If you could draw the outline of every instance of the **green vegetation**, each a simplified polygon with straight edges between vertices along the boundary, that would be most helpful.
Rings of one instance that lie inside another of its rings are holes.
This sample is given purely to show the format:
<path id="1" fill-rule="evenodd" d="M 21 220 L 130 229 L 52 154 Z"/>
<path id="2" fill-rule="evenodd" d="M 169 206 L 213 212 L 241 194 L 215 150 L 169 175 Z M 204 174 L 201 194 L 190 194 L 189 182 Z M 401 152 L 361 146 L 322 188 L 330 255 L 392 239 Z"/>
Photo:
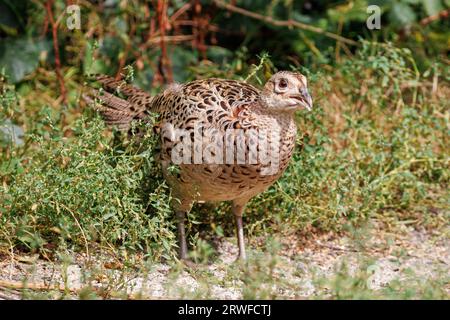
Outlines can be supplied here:
<path id="1" fill-rule="evenodd" d="M 69 30 L 62 18 L 56 39 L 52 35 L 51 13 L 55 18 L 64 12 L 64 1 L 50 1 L 50 14 L 45 2 L 0 0 L 0 241 L 0 258 L 15 254 L 35 254 L 53 262 L 73 252 L 81 252 L 90 257 L 103 250 L 126 265 L 124 273 L 138 260 L 138 269 L 148 273 L 146 262 L 172 261 L 176 255 L 176 226 L 169 204 L 171 196 L 155 160 L 156 138 L 152 132 L 153 123 L 142 124 L 148 133 L 142 138 L 128 137 L 105 127 L 97 115 L 80 101 L 89 73 L 128 74 L 127 80 L 154 93 L 170 80 L 183 81 L 214 76 L 241 79 L 260 86 L 276 69 L 295 69 L 308 76 L 315 107 L 312 112 L 300 112 L 297 117 L 300 135 L 295 155 L 283 178 L 268 190 L 251 201 L 245 215 L 246 232 L 253 247 L 269 249 L 252 256 L 245 270 L 237 266 L 226 267 L 223 284 L 242 281 L 244 298 L 285 298 L 271 284 L 295 291 L 302 290 L 274 273 L 283 247 L 283 240 L 261 243 L 260 238 L 311 237 L 328 232 L 347 235 L 375 221 L 380 228 L 400 233 L 405 225 L 430 232 L 439 239 L 448 238 L 449 206 L 449 59 L 449 21 L 438 17 L 450 4 L 446 1 L 344 1 L 330 5 L 325 1 L 237 1 L 235 5 L 280 20 L 291 19 L 335 33 L 358 43 L 354 46 L 301 28 L 284 28 L 234 13 L 205 1 L 191 1 L 191 6 L 184 11 L 184 1 L 169 1 L 167 15 L 179 14 L 185 25 L 169 19 L 171 28 L 161 28 L 160 19 L 164 14 L 145 1 L 109 1 L 103 5 L 81 0 L 81 30 Z M 333 277 L 317 276 L 318 298 L 449 298 L 444 289 L 449 280 L 444 271 L 438 279 L 423 281 L 413 276 L 401 281 L 392 281 L 381 290 L 374 291 L 367 286 L 368 261 L 360 261 L 360 272 L 349 273 L 345 266 L 338 266 Z M 211 237 L 231 236 L 235 231 L 228 203 L 215 206 L 199 205 L 190 213 L 188 229 L 194 257 L 199 262 L 214 261 L 216 254 L 210 243 Z M 382 30 L 369 31 L 365 27 L 367 4 L 379 4 L 383 10 Z M 204 270 L 192 273 L 204 285 L 192 297 L 207 297 L 214 277 Z M 99 294 L 87 289 L 79 294 L 80 298 L 94 298 Z M 24 298 L 37 298 L 25 291 Z M 169 36 L 163 44 L 161 33 Z M 53 43 L 60 49 L 55 53 Z"/>

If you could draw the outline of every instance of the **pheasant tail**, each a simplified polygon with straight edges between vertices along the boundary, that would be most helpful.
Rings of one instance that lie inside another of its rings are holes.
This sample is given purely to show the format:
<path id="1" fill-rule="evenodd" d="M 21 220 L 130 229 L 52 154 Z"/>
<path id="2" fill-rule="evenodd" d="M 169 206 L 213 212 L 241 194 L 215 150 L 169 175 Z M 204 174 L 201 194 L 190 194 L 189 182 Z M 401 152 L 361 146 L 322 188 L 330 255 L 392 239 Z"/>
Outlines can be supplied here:
<path id="1" fill-rule="evenodd" d="M 133 121 L 145 118 L 152 111 L 152 103 L 153 97 L 142 90 L 126 83 L 122 80 L 117 80 L 112 77 L 103 75 L 99 75 L 95 78 L 102 86 L 103 90 L 91 89 L 89 93 L 82 95 L 85 101 L 99 111 L 107 124 L 116 126 L 119 130 L 129 130 Z"/>

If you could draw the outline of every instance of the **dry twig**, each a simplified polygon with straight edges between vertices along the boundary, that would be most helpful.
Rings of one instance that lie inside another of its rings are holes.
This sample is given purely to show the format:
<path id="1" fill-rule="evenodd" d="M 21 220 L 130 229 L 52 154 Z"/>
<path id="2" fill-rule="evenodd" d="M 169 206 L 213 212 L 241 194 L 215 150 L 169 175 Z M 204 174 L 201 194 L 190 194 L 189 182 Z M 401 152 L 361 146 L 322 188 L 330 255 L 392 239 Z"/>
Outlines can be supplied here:
<path id="1" fill-rule="evenodd" d="M 160 47 L 161 51 L 160 64 L 160 72 L 165 82 L 169 82 L 169 83 L 173 82 L 173 77 L 170 60 L 168 56 L 166 44 L 165 39 L 165 33 L 168 26 L 171 27 L 167 20 L 167 1 L 163 0 L 157 0 L 157 14 L 160 33 Z"/>
<path id="2" fill-rule="evenodd" d="M 57 35 L 58 28 L 62 15 L 55 21 L 53 14 L 52 8 L 53 2 L 52 0 L 48 0 L 46 3 L 47 16 L 51 26 L 52 30 L 53 45 L 55 54 L 55 70 L 60 87 L 60 93 L 62 97 L 65 104 L 67 104 L 67 93 L 63 76 L 61 72 L 61 65 L 59 47 Z"/>
<path id="3" fill-rule="evenodd" d="M 22 290 L 45 291 L 56 291 L 70 293 L 75 295 L 79 295 L 84 288 L 74 289 L 76 288 L 70 288 L 62 284 L 31 283 L 18 281 L 8 280 L 0 280 L 0 288 L 4 288 L 14 290 Z M 131 293 L 123 294 L 119 292 L 109 291 L 111 292 L 104 292 L 101 288 L 91 287 L 90 289 L 94 292 L 102 296 L 113 298 L 120 298 L 124 297 L 128 299 L 158 299 L 158 297 L 149 296 L 141 293 Z"/>
<path id="4" fill-rule="evenodd" d="M 448 10 L 444 10 L 436 14 L 425 18 L 420 21 L 421 26 L 425 26 L 435 21 L 439 20 L 443 18 L 448 18 L 450 15 L 450 9 L 446 9 Z"/>
<path id="5" fill-rule="evenodd" d="M 221 0 L 214 0 L 217 6 L 242 15 L 247 16 L 254 19 L 260 20 L 273 25 L 277 26 L 290 27 L 294 27 L 324 35 L 328 37 L 347 44 L 356 46 L 360 44 L 358 42 L 330 32 L 324 30 L 318 27 L 313 26 L 296 21 L 291 19 L 287 20 L 276 20 L 271 17 L 267 16 L 253 12 L 247 10 L 227 3 Z"/>

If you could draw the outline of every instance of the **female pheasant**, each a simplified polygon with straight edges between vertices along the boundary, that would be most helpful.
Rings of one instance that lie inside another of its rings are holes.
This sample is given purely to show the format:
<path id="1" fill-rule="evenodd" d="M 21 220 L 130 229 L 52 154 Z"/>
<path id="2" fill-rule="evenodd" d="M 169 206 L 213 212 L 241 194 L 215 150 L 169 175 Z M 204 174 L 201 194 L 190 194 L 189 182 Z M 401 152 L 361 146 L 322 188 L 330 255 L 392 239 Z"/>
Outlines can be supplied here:
<path id="1" fill-rule="evenodd" d="M 92 104 L 94 95 L 100 101 L 99 105 L 94 103 L 94 107 L 99 110 L 107 123 L 124 130 L 128 129 L 133 121 L 145 119 L 150 113 L 158 113 L 160 121 L 161 150 L 160 159 L 165 177 L 172 189 L 174 198 L 179 199 L 172 204 L 178 219 L 178 226 L 180 258 L 186 260 L 188 256 L 184 222 L 186 214 L 191 208 L 194 202 L 232 201 L 236 225 L 240 259 L 246 259 L 242 218 L 245 206 L 250 199 L 265 190 L 279 178 L 285 170 L 292 155 L 295 144 L 296 130 L 294 119 L 294 111 L 304 108 L 311 110 L 312 100 L 307 88 L 307 80 L 302 74 L 286 71 L 282 71 L 273 75 L 267 82 L 262 91 L 244 82 L 214 78 L 194 81 L 184 84 L 172 85 L 156 96 L 152 96 L 139 89 L 106 76 L 100 76 L 96 79 L 101 83 L 104 90 L 93 90 L 86 100 Z M 179 166 L 176 174 L 167 168 L 175 164 Z M 113 95 L 119 92 L 124 95 L 123 99 Z"/>

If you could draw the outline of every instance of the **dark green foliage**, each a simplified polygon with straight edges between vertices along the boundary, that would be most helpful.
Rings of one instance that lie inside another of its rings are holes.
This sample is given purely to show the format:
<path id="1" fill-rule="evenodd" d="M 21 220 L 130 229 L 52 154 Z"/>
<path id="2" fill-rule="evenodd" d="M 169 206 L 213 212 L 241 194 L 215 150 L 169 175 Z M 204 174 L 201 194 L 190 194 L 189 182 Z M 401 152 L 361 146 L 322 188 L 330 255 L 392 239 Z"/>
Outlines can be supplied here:
<path id="1" fill-rule="evenodd" d="M 444 195 L 449 176 L 446 143 L 448 139 L 448 119 L 445 115 L 447 106 L 445 99 L 430 99 L 428 93 L 415 87 L 404 89 L 404 84 L 413 81 L 419 84 L 423 81 L 408 50 L 395 48 L 390 45 L 371 45 L 367 43 L 356 57 L 334 69 L 332 75 L 322 71 L 317 73 L 307 70 L 315 99 L 315 109 L 312 113 L 302 112 L 298 115 L 300 134 L 297 149 L 290 166 L 282 178 L 266 192 L 255 198 L 249 205 L 245 223 L 251 236 L 274 230 L 290 233 L 302 233 L 312 229 L 320 231 L 344 231 L 349 225 L 360 224 L 370 218 L 378 218 L 382 221 L 416 221 L 416 225 L 441 226 L 446 216 L 447 199 Z M 24 146 L 3 145 L 2 176 L 4 182 L 0 190 L 2 204 L 0 230 L 9 243 L 22 249 L 46 251 L 49 243 L 76 247 L 83 250 L 97 242 L 102 246 L 115 246 L 146 252 L 153 258 L 172 255 L 176 245 L 169 193 L 154 158 L 154 139 L 151 132 L 151 122 L 146 126 L 147 136 L 139 143 L 106 137 L 101 120 L 81 118 L 70 125 L 71 134 L 67 138 L 50 109 L 44 109 L 35 117 L 34 130 L 27 134 Z M 221 235 L 233 235 L 233 225 L 228 205 L 224 204 L 215 209 L 198 207 L 190 215 L 190 235 L 205 230 L 210 234 L 211 228 Z M 12 87 L 5 86 L 2 97 L 3 119 L 16 117 L 19 107 Z M 257 83 L 264 80 L 265 66 L 271 62 L 264 55 L 259 65 L 248 68 L 248 79 Z M 196 235 L 192 242 L 199 242 Z"/>
<path id="2" fill-rule="evenodd" d="M 34 71 L 40 62 L 41 54 L 50 51 L 51 43 L 47 40 L 35 40 L 24 38 L 11 38 L 0 41 L 0 66 L 4 67 L 4 72 L 8 75 L 11 82 L 16 83 L 22 80 L 27 75 Z"/>
<path id="3" fill-rule="evenodd" d="M 449 7 L 449 0 L 392 0 L 322 1 L 271 1 L 253 0 L 232 2 L 238 7 L 279 20 L 291 19 L 354 39 L 393 41 L 396 45 L 412 49 L 418 64 L 424 67 L 430 67 L 429 55 L 447 55 L 449 34 L 448 19 L 436 19 L 423 26 L 419 25 L 422 19 L 436 15 Z M 333 63 L 340 55 L 335 49 L 336 41 L 324 35 L 301 29 L 281 27 L 217 8 L 212 1 L 201 1 L 198 15 L 208 20 L 201 30 L 190 30 L 182 25 L 170 30 L 177 35 L 187 35 L 201 31 L 204 43 L 190 42 L 181 42 L 168 50 L 168 57 L 172 63 L 174 79 L 180 81 L 188 80 L 191 74 L 186 71 L 186 67 L 195 67 L 199 60 L 205 58 L 214 63 L 232 62 L 236 52 L 240 52 L 245 61 L 256 62 L 255 56 L 264 50 L 269 51 L 277 68 L 287 68 L 301 65 L 316 66 Z M 104 3 L 81 4 L 81 30 L 69 30 L 65 24 L 70 15 L 64 12 L 66 5 L 64 1 L 58 0 L 53 5 L 54 16 L 61 18 L 58 30 L 58 40 L 63 65 L 79 67 L 85 72 L 116 73 L 124 58 L 125 64 L 139 62 L 139 72 L 135 82 L 147 87 L 151 84 L 161 51 L 157 44 L 141 46 L 149 36 L 149 24 L 151 19 L 156 20 L 156 7 L 146 1 L 131 1 L 125 5 L 116 0 Z M 0 69 L 5 68 L 11 82 L 19 82 L 36 69 L 40 60 L 52 63 L 54 59 L 51 32 L 42 33 L 46 24 L 49 29 L 44 2 L 0 0 Z M 382 30 L 367 30 L 368 5 L 379 5 L 382 13 Z M 172 15 L 184 6 L 184 1 L 171 1 L 168 8 L 168 16 Z M 182 18 L 197 23 L 197 18 L 191 10 Z M 214 32 L 207 30 L 210 25 L 220 26 L 220 30 Z M 234 72 L 240 73 L 242 64 L 237 63 Z M 97 53 L 91 50 L 98 46 Z M 82 36 L 89 31 L 89 37 Z"/>
<path id="4" fill-rule="evenodd" d="M 355 40 L 363 38 L 356 47 L 348 47 L 325 36 L 300 29 L 280 27 L 215 8 L 209 1 L 201 1 L 201 15 L 206 14 L 208 25 L 218 26 L 218 31 L 206 33 L 202 48 L 199 39 L 166 44 L 174 80 L 185 81 L 197 78 L 218 77 L 245 80 L 259 86 L 277 69 L 299 70 L 308 76 L 315 106 L 313 113 L 300 112 L 297 117 L 300 134 L 294 158 L 284 176 L 266 192 L 252 200 L 245 215 L 246 232 L 253 239 L 260 235 L 287 234 L 302 235 L 329 231 L 342 232 L 374 218 L 389 227 L 405 224 L 439 230 L 448 225 L 448 127 L 448 20 L 437 20 L 422 27 L 418 21 L 448 7 L 448 1 L 355 1 L 330 3 L 326 1 L 236 1 L 237 6 L 281 20 L 294 19 Z M 98 248 L 119 252 L 143 252 L 152 259 L 175 256 L 175 224 L 170 208 L 171 196 L 155 160 L 155 141 L 151 131 L 152 121 L 147 127 L 147 135 L 139 144 L 107 129 L 80 101 L 87 73 L 129 74 L 128 80 L 153 93 L 158 92 L 167 74 L 161 71 L 161 48 L 158 40 L 147 44 L 151 19 L 157 24 L 155 8 L 146 1 L 118 1 L 82 6 L 82 30 L 67 30 L 63 18 L 56 40 L 60 49 L 61 71 L 67 92 L 67 105 L 59 96 L 61 88 L 56 76 L 51 32 L 42 32 L 46 15 L 44 8 L 35 2 L 0 0 L 0 70 L 0 252 L 35 251 L 45 254 L 67 249 L 90 252 Z M 205 235 L 232 236 L 234 228 L 229 206 L 225 203 L 213 208 L 198 205 L 189 216 L 189 231 L 198 261 L 207 261 L 213 250 L 202 239 Z M 365 28 L 367 4 L 378 4 L 383 8 L 382 31 L 370 31 Z M 264 275 L 249 279 L 247 295 L 271 274 L 271 268 L 263 265 Z M 176 27 L 167 34 L 180 36 L 202 31 L 191 27 Z M 171 1 L 168 10 L 169 17 L 183 7 L 184 1 Z M 63 13 L 66 4 L 62 1 L 54 1 L 54 16 Z M 186 21 L 197 21 L 193 11 L 187 11 Z M 10 134 L 23 132 L 19 141 Z M 263 295 L 272 297 L 270 290 Z"/>
<path id="5" fill-rule="evenodd" d="M 43 135 L 29 137 L 37 147 L 30 157 L 22 158 L 26 165 L 26 170 L 10 177 L 9 186 L 0 189 L 0 198 L 2 202 L 0 213 L 2 235 L 9 234 L 19 246 L 32 250 L 45 250 L 47 244 L 52 243 L 68 245 L 72 244 L 84 248 L 96 242 L 103 246 L 112 245 L 128 249 L 147 252 L 152 258 L 169 257 L 175 243 L 169 205 L 170 196 L 155 164 L 153 152 L 154 138 L 146 137 L 138 150 L 131 144 L 124 149 L 111 146 L 111 140 L 102 134 L 104 127 L 101 119 L 88 120 L 83 118 L 73 123 L 73 137 L 66 139 L 51 119 L 47 119 L 50 130 Z"/>

